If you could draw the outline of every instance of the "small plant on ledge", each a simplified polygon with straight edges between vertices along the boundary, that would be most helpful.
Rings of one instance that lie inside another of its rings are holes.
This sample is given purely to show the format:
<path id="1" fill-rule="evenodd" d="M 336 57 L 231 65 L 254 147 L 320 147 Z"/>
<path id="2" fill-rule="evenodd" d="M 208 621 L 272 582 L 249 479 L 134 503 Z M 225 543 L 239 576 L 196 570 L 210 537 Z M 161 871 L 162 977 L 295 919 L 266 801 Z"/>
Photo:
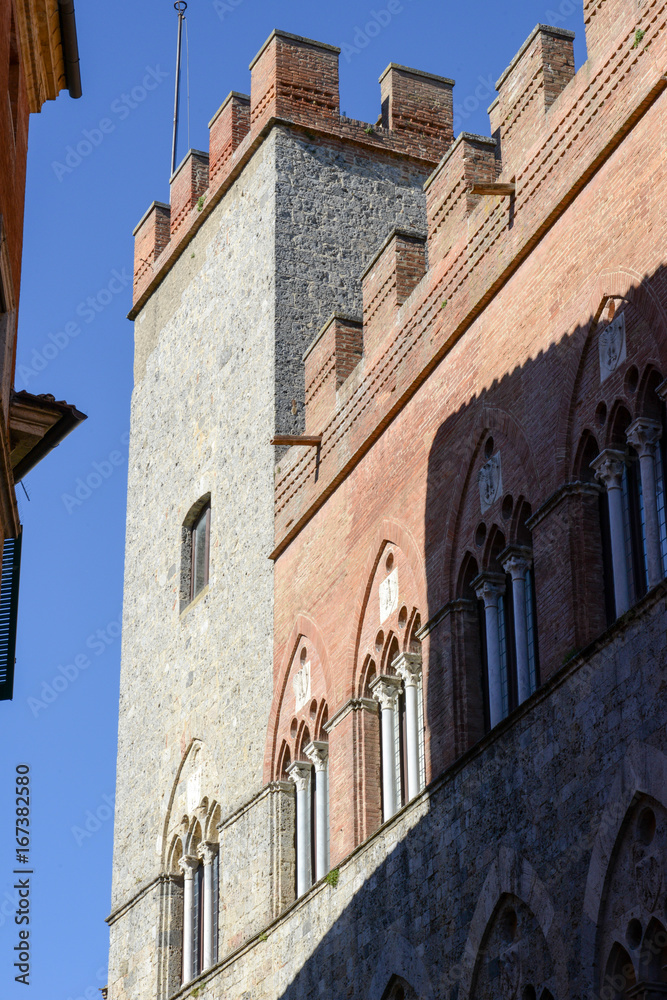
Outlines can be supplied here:
<path id="1" fill-rule="evenodd" d="M 325 877 L 325 882 L 334 888 L 338 885 L 340 876 L 340 872 L 338 868 L 335 868 L 328 873 Z"/>
<path id="2" fill-rule="evenodd" d="M 645 35 L 645 31 L 641 29 L 637 29 L 634 36 L 633 49 L 638 47 L 640 43 L 643 39 Z"/>

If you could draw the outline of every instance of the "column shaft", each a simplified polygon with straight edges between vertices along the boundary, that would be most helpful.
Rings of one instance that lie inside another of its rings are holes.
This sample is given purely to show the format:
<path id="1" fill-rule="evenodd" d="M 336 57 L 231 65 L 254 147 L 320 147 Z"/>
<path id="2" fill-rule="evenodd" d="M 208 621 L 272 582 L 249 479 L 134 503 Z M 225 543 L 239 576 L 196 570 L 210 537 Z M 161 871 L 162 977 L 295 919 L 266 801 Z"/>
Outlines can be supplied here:
<path id="1" fill-rule="evenodd" d="M 616 614 L 618 618 L 627 611 L 630 605 L 628 571 L 625 537 L 622 490 L 620 486 L 610 485 L 607 488 L 612 556 L 615 604 Z"/>
<path id="2" fill-rule="evenodd" d="M 396 813 L 396 776 L 394 734 L 394 706 L 383 706 L 381 712 L 382 754 L 383 807 L 383 821 L 390 819 Z"/>
<path id="3" fill-rule="evenodd" d="M 412 799 L 420 792 L 419 756 L 419 726 L 418 697 L 419 691 L 417 683 L 405 683 L 406 715 L 406 739 L 408 790 L 408 798 Z"/>
<path id="4" fill-rule="evenodd" d="M 486 636 L 490 724 L 492 728 L 503 719 L 499 630 L 497 597 L 494 601 L 485 600 L 485 614 Z"/>
<path id="5" fill-rule="evenodd" d="M 649 587 L 654 587 L 663 579 L 662 556 L 660 541 L 654 454 L 647 451 L 640 455 L 640 467 L 645 525 L 648 583 Z"/>
<path id="6" fill-rule="evenodd" d="M 328 854 L 328 811 L 327 807 L 328 791 L 328 774 L 326 766 L 315 771 L 316 825 L 316 880 L 322 879 L 327 873 L 329 867 Z"/>

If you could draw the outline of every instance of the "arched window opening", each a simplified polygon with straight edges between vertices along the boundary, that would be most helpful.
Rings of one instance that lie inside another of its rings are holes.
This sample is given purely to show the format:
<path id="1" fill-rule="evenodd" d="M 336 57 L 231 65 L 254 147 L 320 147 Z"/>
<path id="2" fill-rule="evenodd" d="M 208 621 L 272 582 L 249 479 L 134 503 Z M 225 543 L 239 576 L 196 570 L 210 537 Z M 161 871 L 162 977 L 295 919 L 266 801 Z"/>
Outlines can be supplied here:
<path id="1" fill-rule="evenodd" d="M 182 612 L 209 584 L 211 509 L 211 496 L 208 492 L 191 507 L 183 523 L 181 531 L 181 563 L 180 608 Z"/>
<path id="2" fill-rule="evenodd" d="M 325 876 L 329 870 L 329 853 L 330 847 L 329 818 L 328 740 L 322 722 L 319 740 L 311 740 L 308 728 L 303 726 L 298 743 L 297 760 L 286 768 L 288 776 L 296 785 L 296 896 L 301 896 L 317 881 Z M 321 718 L 328 717 L 328 710 L 325 704 L 320 710 Z"/>
<path id="3" fill-rule="evenodd" d="M 219 862 L 218 845 L 203 841 L 200 824 L 195 821 L 187 838 L 187 850 L 179 859 L 178 863 L 184 878 L 183 901 L 182 974 L 182 983 L 187 984 L 217 961 L 219 875 Z"/>
<path id="4" fill-rule="evenodd" d="M 646 930 L 641 947 L 639 978 L 651 986 L 667 984 L 667 933 L 662 923 L 654 917 L 650 922 Z"/>
<path id="5" fill-rule="evenodd" d="M 369 684 L 370 691 L 379 704 L 381 738 L 380 751 L 382 782 L 382 813 L 385 821 L 421 791 L 425 784 L 424 729 L 421 644 L 415 635 L 420 625 L 420 617 L 415 608 L 411 617 L 411 629 L 406 643 L 407 649 L 401 651 L 396 636 L 390 634 L 387 638 L 383 655 L 384 672 Z"/>
<path id="6" fill-rule="evenodd" d="M 417 995 L 415 991 L 406 980 L 401 977 L 394 975 L 391 978 L 382 996 L 382 1000 L 417 1000 Z"/>
<path id="7" fill-rule="evenodd" d="M 530 505 L 522 499 L 516 505 L 512 531 L 515 541 L 507 545 L 504 533 L 495 526 L 491 527 L 486 545 L 484 562 L 487 568 L 468 584 L 484 608 L 480 617 L 482 657 L 486 679 L 488 727 L 492 728 L 532 694 L 539 684 L 539 672 L 535 591 L 532 563 L 531 535 L 526 523 L 530 515 Z"/>
<path id="8" fill-rule="evenodd" d="M 630 991 L 637 983 L 634 966 L 631 957 L 622 945 L 617 942 L 613 946 L 608 959 L 601 987 L 600 995 L 607 997 L 611 1000 L 626 1000 L 630 995 Z"/>
<path id="9" fill-rule="evenodd" d="M 605 488 L 611 552 L 615 617 L 620 617 L 651 588 L 655 586 L 664 578 L 667 567 L 667 528 L 665 521 L 664 415 L 658 373 L 652 370 L 647 376 L 640 398 L 644 413 L 633 420 L 624 405 L 618 404 L 614 409 L 609 447 L 594 459 L 592 467 Z"/>

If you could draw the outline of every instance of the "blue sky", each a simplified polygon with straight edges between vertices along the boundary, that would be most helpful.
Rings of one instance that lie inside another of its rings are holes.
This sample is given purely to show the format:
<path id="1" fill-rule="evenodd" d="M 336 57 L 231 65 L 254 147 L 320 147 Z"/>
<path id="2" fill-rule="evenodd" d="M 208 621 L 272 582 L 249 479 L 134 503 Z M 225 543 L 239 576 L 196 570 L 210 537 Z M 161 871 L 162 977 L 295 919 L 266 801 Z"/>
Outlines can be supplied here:
<path id="1" fill-rule="evenodd" d="M 171 0 L 115 0 L 114 4 L 77 0 L 77 17 L 84 96 L 73 102 L 65 93 L 31 122 L 16 386 L 75 403 L 90 418 L 25 479 L 30 502 L 19 486 L 24 538 L 15 701 L 0 704 L 0 990 L 1 1000 L 94 1000 L 106 980 L 113 824 L 110 811 L 114 792 L 129 407 L 132 384 L 132 326 L 125 317 L 131 305 L 132 230 L 153 199 L 168 201 L 176 21 Z M 586 59 L 581 4 L 575 0 L 445 3 L 428 0 L 316 3 L 300 0 L 191 0 L 187 13 L 190 71 L 190 147 L 208 149 L 207 123 L 230 90 L 250 92 L 250 60 L 274 27 L 341 46 L 341 110 L 354 118 L 375 122 L 380 110 L 378 77 L 390 61 L 455 78 L 455 129 L 487 134 L 492 86 L 538 21 L 575 30 L 577 68 Z M 14 982 L 13 820 L 15 767 L 25 761 L 32 769 L 32 856 L 31 989 Z M 188 148 L 185 103 L 178 161 Z M 87 155 L 71 154 L 84 139 Z"/>

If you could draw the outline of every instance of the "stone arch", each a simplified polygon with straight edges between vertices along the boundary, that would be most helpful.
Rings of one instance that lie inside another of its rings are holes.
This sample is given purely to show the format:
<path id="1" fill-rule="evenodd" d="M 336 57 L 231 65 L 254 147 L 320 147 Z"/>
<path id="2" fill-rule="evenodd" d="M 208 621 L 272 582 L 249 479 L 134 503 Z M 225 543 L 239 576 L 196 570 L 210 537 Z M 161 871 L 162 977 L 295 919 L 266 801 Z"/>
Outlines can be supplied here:
<path id="1" fill-rule="evenodd" d="M 391 991 L 398 985 L 405 983 L 413 992 L 405 994 L 405 1000 L 416 998 L 420 1000 L 435 1000 L 435 994 L 425 966 L 412 944 L 408 940 L 396 927 L 390 927 L 386 940 L 376 966 L 376 969 L 367 994 L 367 1000 L 385 1000 L 393 995 Z"/>
<path id="2" fill-rule="evenodd" d="M 217 843 L 219 839 L 218 826 L 221 820 L 221 810 L 219 804 L 214 801 L 209 806 L 204 823 L 204 840 L 209 843 Z"/>
<path id="3" fill-rule="evenodd" d="M 438 605 L 442 606 L 456 594 L 457 575 L 460 571 L 463 552 L 457 557 L 470 493 L 475 490 L 474 475 L 484 444 L 495 434 L 503 434 L 518 463 L 525 471 L 527 491 L 533 500 L 540 495 L 540 480 L 538 469 L 528 437 L 520 423 L 511 413 L 499 408 L 483 406 L 471 431 L 473 443 L 469 450 L 467 460 L 463 462 L 452 492 L 452 497 L 461 497 L 458 505 L 452 507 L 445 533 L 445 541 L 440 576 Z M 507 492 L 508 486 L 503 478 L 503 491 Z M 527 493 L 524 489 L 518 491 L 517 495 Z M 480 511 L 479 521 L 484 519 Z"/>
<path id="4" fill-rule="evenodd" d="M 503 899 L 513 898 L 521 902 L 533 915 L 546 943 L 553 965 L 554 993 L 559 999 L 569 997 L 569 990 L 566 953 L 551 898 L 544 884 L 528 861 L 508 847 L 501 847 L 496 861 L 492 864 L 479 896 L 460 963 L 460 974 L 458 1000 L 469 1000 L 473 995 L 474 978 L 489 926 L 498 912 L 499 905 Z"/>
<path id="5" fill-rule="evenodd" d="M 332 703 L 334 696 L 333 680 L 326 645 L 322 634 L 316 622 L 306 614 L 298 614 L 294 623 L 284 650 L 274 685 L 274 693 L 268 721 L 264 758 L 264 783 L 277 779 L 279 732 L 282 710 L 291 671 L 302 639 L 306 639 L 316 650 L 324 678 L 325 696 L 328 704 Z"/>
<path id="6" fill-rule="evenodd" d="M 165 814 L 162 833 L 161 864 L 162 870 L 165 870 L 167 856 L 171 848 L 172 842 L 169 837 L 169 832 L 176 795 L 186 764 L 192 761 L 203 745 L 203 742 L 197 738 L 192 738 L 183 755 L 177 769 L 172 786 Z"/>
<path id="7" fill-rule="evenodd" d="M 601 938 L 599 929 L 602 922 L 602 912 L 608 897 L 608 880 L 622 840 L 638 803 L 643 799 L 652 800 L 667 811 L 667 756 L 654 747 L 635 741 L 629 745 L 626 755 L 609 790 L 591 853 L 584 897 L 582 921 L 582 962 L 590 971 L 592 981 L 598 980 L 605 970 L 600 969 L 599 952 Z"/>
<path id="8" fill-rule="evenodd" d="M 347 662 L 346 697 L 353 697 L 359 694 L 366 658 L 360 651 L 366 613 L 377 571 L 383 554 L 388 546 L 394 546 L 400 549 L 412 572 L 417 591 L 417 607 L 424 609 L 427 607 L 426 598 L 427 589 L 424 563 L 418 547 L 411 533 L 395 521 L 384 520 L 376 532 L 362 573 L 360 586 L 352 616 L 352 631 L 347 650 Z"/>
<path id="9" fill-rule="evenodd" d="M 185 841 L 184 848 L 185 854 L 196 855 L 198 848 L 203 841 L 202 828 L 200 821 L 196 817 L 191 820 Z"/>
<path id="10" fill-rule="evenodd" d="M 415 991 L 409 983 L 401 977 L 393 974 L 382 997 L 382 1000 L 419 1000 Z"/>

